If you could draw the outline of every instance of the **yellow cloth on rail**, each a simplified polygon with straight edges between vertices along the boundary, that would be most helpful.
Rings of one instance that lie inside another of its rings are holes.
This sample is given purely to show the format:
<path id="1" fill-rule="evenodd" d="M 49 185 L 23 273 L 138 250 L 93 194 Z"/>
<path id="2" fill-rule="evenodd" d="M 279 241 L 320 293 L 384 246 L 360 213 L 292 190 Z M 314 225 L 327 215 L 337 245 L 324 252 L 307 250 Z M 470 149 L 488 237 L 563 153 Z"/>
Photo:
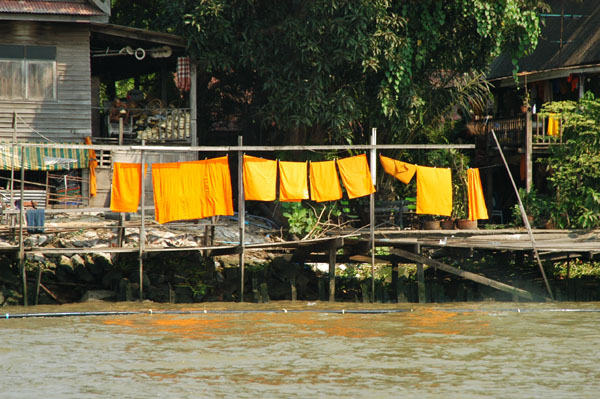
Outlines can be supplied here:
<path id="1" fill-rule="evenodd" d="M 276 200 L 277 161 L 244 155 L 243 166 L 243 179 L 245 200 L 272 201 Z"/>
<path id="2" fill-rule="evenodd" d="M 97 192 L 97 182 L 96 175 L 97 161 L 96 154 L 95 150 L 91 149 L 89 151 L 89 167 L 90 173 L 89 184 L 89 188 L 90 196 L 96 196 Z M 85 140 L 85 144 L 92 145 L 92 141 L 90 137 L 86 136 Z"/>
<path id="3" fill-rule="evenodd" d="M 547 136 L 558 136 L 560 128 L 559 123 L 559 118 L 558 114 L 552 113 L 548 116 Z"/>
<path id="4" fill-rule="evenodd" d="M 298 201 L 309 198 L 307 171 L 307 166 L 306 162 L 293 162 L 279 161 L 279 172 L 280 180 L 279 201 Z"/>
<path id="5" fill-rule="evenodd" d="M 350 199 L 365 196 L 375 192 L 367 161 L 366 155 L 364 154 L 337 160 L 337 163 L 342 181 Z"/>
<path id="6" fill-rule="evenodd" d="M 482 188 L 479 169 L 477 168 L 467 170 L 468 184 L 468 193 L 469 215 L 469 220 L 485 219 L 489 219 Z"/>
<path id="7" fill-rule="evenodd" d="M 115 212 L 137 212 L 137 210 L 141 195 L 141 164 L 137 163 L 124 163 L 114 162 L 113 169 L 111 191 L 111 198 L 110 209 Z"/>
<path id="8" fill-rule="evenodd" d="M 324 161 L 320 162 L 310 162 L 310 195 L 312 200 L 319 202 L 338 200 L 342 198 L 342 191 L 335 165 L 335 161 Z"/>
<path id="9" fill-rule="evenodd" d="M 155 218 L 160 224 L 178 220 L 199 219 L 217 215 L 233 215 L 233 206 L 231 181 L 228 156 L 198 161 L 154 164 L 152 172 L 155 212 Z"/>
<path id="10" fill-rule="evenodd" d="M 404 162 L 380 155 L 380 162 L 385 172 L 393 176 L 405 184 L 407 184 L 411 181 L 413 177 L 416 172 L 416 165 L 410 164 Z"/>
<path id="11" fill-rule="evenodd" d="M 416 214 L 428 214 L 450 216 L 452 212 L 452 187 L 451 170 L 448 168 L 437 168 L 421 166 L 417 166 L 417 191 Z"/>

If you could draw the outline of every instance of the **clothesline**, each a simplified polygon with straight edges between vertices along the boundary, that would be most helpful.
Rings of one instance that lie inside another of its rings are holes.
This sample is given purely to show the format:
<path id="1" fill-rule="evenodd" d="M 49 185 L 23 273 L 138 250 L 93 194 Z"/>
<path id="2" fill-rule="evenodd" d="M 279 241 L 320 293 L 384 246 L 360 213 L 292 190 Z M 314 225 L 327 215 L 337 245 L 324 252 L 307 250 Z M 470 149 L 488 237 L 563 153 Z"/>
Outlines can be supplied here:
<path id="1" fill-rule="evenodd" d="M 268 201 L 299 201 L 309 199 L 319 202 L 339 200 L 343 197 L 338 175 L 338 170 L 349 199 L 370 195 L 375 192 L 365 153 L 333 161 L 301 162 L 278 161 L 243 155 L 243 188 L 245 200 Z M 176 220 L 197 219 L 220 215 L 227 216 L 233 215 L 233 205 L 228 156 L 198 161 L 153 164 L 152 178 L 156 219 L 160 224 Z M 412 165 L 380 156 L 380 160 L 386 172 L 398 178 L 407 184 L 417 174 L 417 213 L 426 214 L 450 215 L 452 211 L 452 191 L 451 172 L 449 168 L 436 168 Z M 141 163 L 128 164 L 116 162 L 113 169 L 113 186 L 111 192 L 111 209 L 116 212 L 136 212 L 141 194 Z M 479 212 L 470 212 L 470 218 L 487 218 L 478 171 L 476 175 L 469 170 L 469 201 L 481 201 L 483 206 L 472 205 Z M 276 188 L 279 174 L 279 196 Z M 309 195 L 308 175 L 311 183 Z"/>

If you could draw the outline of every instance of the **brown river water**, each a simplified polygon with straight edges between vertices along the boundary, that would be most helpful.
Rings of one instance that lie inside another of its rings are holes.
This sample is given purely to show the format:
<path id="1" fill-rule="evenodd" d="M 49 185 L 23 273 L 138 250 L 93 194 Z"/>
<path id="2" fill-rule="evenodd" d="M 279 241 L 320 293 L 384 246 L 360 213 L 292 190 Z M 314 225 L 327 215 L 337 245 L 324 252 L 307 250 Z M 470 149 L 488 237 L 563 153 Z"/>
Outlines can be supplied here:
<path id="1" fill-rule="evenodd" d="M 600 398 L 600 303 L 563 303 L 529 304 L 508 303 L 396 304 L 310 303 L 298 301 L 263 304 L 215 303 L 191 306 L 144 303 L 109 303 L 99 302 L 58 306 L 4 307 L 0 312 L 0 398 L 426 398 Z M 72 313 L 64 317 L 36 317 L 12 318 L 20 313 Z M 77 312 L 142 312 L 138 314 L 83 315 Z M 358 310 L 397 310 L 393 313 L 371 314 L 352 313 Z M 188 314 L 160 313 L 185 310 Z"/>

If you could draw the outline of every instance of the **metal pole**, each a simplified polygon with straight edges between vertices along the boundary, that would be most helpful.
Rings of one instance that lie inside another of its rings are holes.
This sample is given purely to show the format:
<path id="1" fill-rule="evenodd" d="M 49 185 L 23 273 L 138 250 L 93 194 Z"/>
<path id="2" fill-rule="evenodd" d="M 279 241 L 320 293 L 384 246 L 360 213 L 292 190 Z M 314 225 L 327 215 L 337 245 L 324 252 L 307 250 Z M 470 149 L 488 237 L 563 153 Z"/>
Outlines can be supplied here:
<path id="1" fill-rule="evenodd" d="M 239 234 L 240 252 L 239 256 L 240 274 L 240 302 L 244 302 L 244 260 L 245 226 L 245 201 L 244 196 L 243 173 L 243 152 L 238 149 L 238 214 Z M 243 136 L 238 136 L 238 146 L 243 146 Z"/>
<path id="2" fill-rule="evenodd" d="M 505 158 L 496 135 L 493 129 L 490 130 L 497 146 L 499 152 L 507 171 L 518 201 L 519 207 L 524 224 L 527 229 L 528 233 L 532 246 L 535 258 L 537 262 L 542 275 L 549 295 L 552 300 L 554 299 L 551 289 L 540 259 L 537 249 L 535 239 L 534 239 L 531 227 L 521 199 L 518 192 L 515 182 L 511 173 L 507 162 Z"/>
<path id="3" fill-rule="evenodd" d="M 145 155 L 144 150 L 141 150 L 141 175 L 140 179 L 141 189 L 141 221 L 139 233 L 139 296 L 139 300 L 142 301 L 143 299 L 143 258 L 145 242 L 145 209 L 144 211 L 145 203 L 145 194 L 144 173 Z M 142 147 L 144 144 L 144 140 L 142 140 Z"/>
<path id="4" fill-rule="evenodd" d="M 370 230 L 371 252 L 371 271 L 372 275 L 371 284 L 371 302 L 375 302 L 375 230 L 374 201 L 374 193 L 370 193 L 370 198 L 369 204 L 370 212 Z M 372 184 L 376 186 L 376 149 L 374 148 L 370 150 L 370 169 L 372 180 Z M 376 137 L 377 133 L 377 128 L 372 128 L 370 144 L 375 146 L 377 141 Z"/>
<path id="5" fill-rule="evenodd" d="M 21 271 L 23 283 L 23 290 L 24 306 L 28 306 L 27 278 L 25 263 L 24 249 L 23 238 L 23 230 L 24 208 L 25 201 L 24 200 L 24 173 L 25 169 L 23 159 L 24 161 L 24 147 L 21 147 L 21 177 L 20 198 L 19 221 L 19 260 Z"/>

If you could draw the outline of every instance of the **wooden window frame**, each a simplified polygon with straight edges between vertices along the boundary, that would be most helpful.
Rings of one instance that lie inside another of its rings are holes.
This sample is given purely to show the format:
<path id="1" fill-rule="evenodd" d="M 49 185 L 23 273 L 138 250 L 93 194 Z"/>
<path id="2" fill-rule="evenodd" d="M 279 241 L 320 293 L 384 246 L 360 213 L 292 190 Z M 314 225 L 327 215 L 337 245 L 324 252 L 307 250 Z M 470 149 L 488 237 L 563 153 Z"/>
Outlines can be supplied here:
<path id="1" fill-rule="evenodd" d="M 20 73 L 22 78 L 23 90 L 23 95 L 11 96 L 13 97 L 0 96 L 0 102 L 20 101 L 33 102 L 52 102 L 57 101 L 57 83 L 56 46 L 39 46 L 17 45 L 10 44 L 7 46 L 16 47 L 23 46 L 23 57 L 4 57 L 0 53 L 0 61 L 7 61 L 20 62 Z M 30 65 L 49 65 L 52 73 L 51 96 L 47 97 L 41 97 L 32 98 L 30 84 L 34 84 L 30 80 Z M 36 47 L 47 48 L 44 50 L 49 50 L 50 56 L 42 57 L 27 57 L 26 49 Z"/>

